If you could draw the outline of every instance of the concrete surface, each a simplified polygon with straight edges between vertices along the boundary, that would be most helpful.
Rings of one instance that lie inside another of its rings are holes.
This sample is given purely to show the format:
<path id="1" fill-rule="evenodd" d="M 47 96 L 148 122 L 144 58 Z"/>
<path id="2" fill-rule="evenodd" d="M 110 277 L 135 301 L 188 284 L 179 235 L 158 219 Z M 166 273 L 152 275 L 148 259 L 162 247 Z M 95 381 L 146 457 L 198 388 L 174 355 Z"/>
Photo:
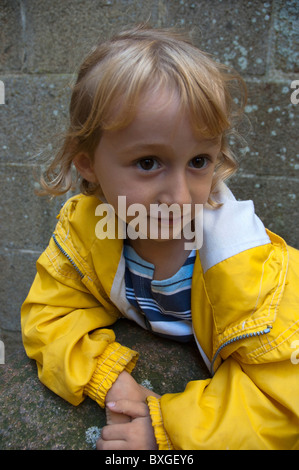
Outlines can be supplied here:
<path id="1" fill-rule="evenodd" d="M 0 388 L 1 392 L 0 409 L 0 450 L 91 450 L 95 448 L 95 443 L 101 428 L 105 423 L 105 413 L 95 402 L 88 398 L 78 407 L 74 407 L 53 393 L 40 383 L 37 377 L 35 362 L 28 359 L 22 347 L 7 355 L 4 365 L 0 365 Z M 115 331 L 119 340 L 124 344 L 140 352 L 140 358 L 134 371 L 133 375 L 137 381 L 161 394 L 183 391 L 188 381 L 208 377 L 208 373 L 198 354 L 195 343 L 185 345 L 158 338 L 127 320 L 121 320 L 115 326 Z"/>

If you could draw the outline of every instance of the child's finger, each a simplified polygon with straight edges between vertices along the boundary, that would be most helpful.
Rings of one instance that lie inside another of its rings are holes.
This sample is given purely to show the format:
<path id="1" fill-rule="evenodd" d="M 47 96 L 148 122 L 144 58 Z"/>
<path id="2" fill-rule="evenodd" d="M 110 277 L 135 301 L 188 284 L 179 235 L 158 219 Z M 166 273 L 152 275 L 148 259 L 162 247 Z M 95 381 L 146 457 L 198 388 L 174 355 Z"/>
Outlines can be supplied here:
<path id="1" fill-rule="evenodd" d="M 141 417 L 147 417 L 149 414 L 149 410 L 147 405 L 143 402 L 132 401 L 124 399 L 113 402 L 109 402 L 105 405 L 113 412 L 127 415 L 134 419 L 134 418 Z"/>
<path id="2" fill-rule="evenodd" d="M 128 416 L 124 414 L 112 411 L 112 409 L 111 409 L 106 406 L 106 410 L 105 408 L 106 414 L 106 424 L 108 425 L 117 424 L 121 424 L 126 423 L 131 421 L 131 418 Z"/>
<path id="3" fill-rule="evenodd" d="M 101 439 L 106 442 L 107 441 L 126 441 L 128 430 L 126 423 L 125 424 L 115 425 L 108 425 L 103 427 L 101 431 Z"/>
<path id="4" fill-rule="evenodd" d="M 123 440 L 113 440 L 107 441 L 100 439 L 99 439 L 96 444 L 96 449 L 99 450 L 127 450 L 127 445 L 125 441 Z"/>

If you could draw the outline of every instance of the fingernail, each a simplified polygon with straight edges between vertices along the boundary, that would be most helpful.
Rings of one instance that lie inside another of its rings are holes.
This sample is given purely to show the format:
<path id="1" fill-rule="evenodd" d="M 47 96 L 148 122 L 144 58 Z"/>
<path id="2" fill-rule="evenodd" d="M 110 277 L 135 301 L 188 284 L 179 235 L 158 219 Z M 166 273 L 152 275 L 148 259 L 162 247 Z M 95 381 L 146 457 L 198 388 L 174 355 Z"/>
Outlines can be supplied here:
<path id="1" fill-rule="evenodd" d="M 112 402 L 108 402 L 107 405 L 107 407 L 111 408 L 115 407 L 116 404 L 113 400 Z"/>

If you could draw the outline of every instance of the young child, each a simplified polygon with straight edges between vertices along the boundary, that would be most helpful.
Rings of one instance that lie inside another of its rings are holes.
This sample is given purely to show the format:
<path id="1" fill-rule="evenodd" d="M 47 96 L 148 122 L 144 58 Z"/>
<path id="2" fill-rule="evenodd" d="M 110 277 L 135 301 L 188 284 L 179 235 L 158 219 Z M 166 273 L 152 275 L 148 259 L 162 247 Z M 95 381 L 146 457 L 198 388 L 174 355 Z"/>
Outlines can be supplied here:
<path id="1" fill-rule="evenodd" d="M 37 361 L 39 379 L 53 391 L 74 405 L 78 405 L 88 396 L 107 409 L 107 424 L 97 445 L 99 449 L 299 449 L 299 371 L 295 353 L 299 338 L 299 253 L 278 236 L 266 230 L 256 215 L 251 201 L 238 202 L 222 182 L 236 170 L 236 162 L 227 142 L 244 103 L 245 90 L 242 80 L 176 33 L 139 26 L 95 47 L 82 64 L 73 91 L 70 107 L 70 126 L 62 147 L 52 163 L 43 184 L 45 191 L 55 195 L 64 193 L 72 187 L 74 166 L 80 178 L 82 194 L 71 198 L 61 210 L 58 223 L 48 246 L 37 262 L 37 275 L 21 311 L 23 340 L 28 356 Z M 211 373 L 211 379 L 188 382 L 185 391 L 159 396 L 136 383 L 131 374 L 139 354 L 117 342 L 110 326 L 120 317 L 129 318 L 156 334 L 183 341 L 194 338 L 199 351 Z M 188 208 L 192 229 L 197 224 L 197 208 L 203 207 L 203 242 L 198 244 L 198 233 L 184 230 L 184 208 Z M 152 216 L 151 206 L 178 207 L 182 211 Z M 140 232 L 141 218 L 136 222 L 136 207 L 146 208 L 146 227 Z M 169 237 L 161 236 L 165 225 L 169 230 Z M 155 237 L 151 229 L 153 220 L 157 229 Z M 232 94 L 233 88 L 238 90 L 238 101 Z M 120 195 L 125 204 L 120 210 Z M 194 241 L 194 249 L 186 242 Z"/>

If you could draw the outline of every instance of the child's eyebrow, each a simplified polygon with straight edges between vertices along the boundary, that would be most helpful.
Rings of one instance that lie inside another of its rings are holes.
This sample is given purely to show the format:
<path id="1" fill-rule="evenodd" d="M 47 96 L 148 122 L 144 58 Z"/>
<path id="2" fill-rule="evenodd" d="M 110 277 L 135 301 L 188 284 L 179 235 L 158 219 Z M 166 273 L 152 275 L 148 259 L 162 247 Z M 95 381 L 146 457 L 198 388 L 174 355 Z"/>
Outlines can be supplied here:
<path id="1" fill-rule="evenodd" d="M 163 142 L 159 143 L 160 142 L 133 142 L 133 143 L 123 146 L 124 150 L 140 150 L 140 151 L 151 148 L 153 149 L 157 148 L 158 149 L 169 146 Z M 203 145 L 216 146 L 220 144 L 221 142 L 221 138 L 222 137 L 219 136 L 212 138 L 198 138 L 198 145 Z"/>
<path id="2" fill-rule="evenodd" d="M 128 152 L 133 151 L 139 152 L 160 150 L 167 147 L 167 145 L 160 143 L 153 143 L 147 142 L 149 143 L 137 143 L 135 144 L 133 143 L 123 147 L 123 149 L 122 149 L 124 153 Z"/>
<path id="3" fill-rule="evenodd" d="M 199 142 L 206 143 L 212 145 L 217 145 L 221 143 L 221 140 L 222 136 L 219 136 L 218 134 L 218 136 L 210 138 L 205 138 L 199 139 Z"/>
<path id="4" fill-rule="evenodd" d="M 131 153 L 142 156 L 154 156 L 159 153 L 164 151 L 169 151 L 169 145 L 162 143 L 155 142 L 141 143 L 134 143 L 122 146 L 119 154 L 125 157 L 129 156 Z M 217 137 L 212 139 L 202 139 L 198 140 L 198 147 L 197 151 L 194 147 L 194 154 L 198 153 L 212 151 L 221 145 L 221 138 Z"/>

